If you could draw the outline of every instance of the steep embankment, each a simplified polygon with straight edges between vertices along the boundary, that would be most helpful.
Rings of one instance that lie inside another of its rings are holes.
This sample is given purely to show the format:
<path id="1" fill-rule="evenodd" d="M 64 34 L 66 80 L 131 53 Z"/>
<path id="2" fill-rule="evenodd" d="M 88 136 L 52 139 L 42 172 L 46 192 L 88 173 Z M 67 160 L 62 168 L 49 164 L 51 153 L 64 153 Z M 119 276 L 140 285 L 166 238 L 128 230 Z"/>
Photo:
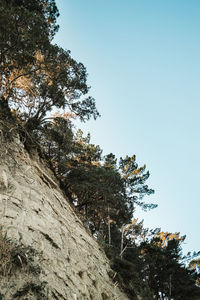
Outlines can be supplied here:
<path id="1" fill-rule="evenodd" d="M 113 273 L 110 269 L 108 261 L 94 238 L 89 234 L 76 214 L 68 203 L 51 171 L 37 155 L 30 155 L 24 148 L 17 135 L 9 142 L 6 137 L 2 128 L 0 138 L 0 223 L 4 232 L 8 232 L 6 236 L 16 242 L 13 266 L 3 270 L 0 263 L 0 299 L 7 299 L 75 299 L 105 299 L 119 299 L 124 300 L 129 299 L 118 288 L 112 279 Z M 25 247 L 22 251 L 18 244 Z"/>

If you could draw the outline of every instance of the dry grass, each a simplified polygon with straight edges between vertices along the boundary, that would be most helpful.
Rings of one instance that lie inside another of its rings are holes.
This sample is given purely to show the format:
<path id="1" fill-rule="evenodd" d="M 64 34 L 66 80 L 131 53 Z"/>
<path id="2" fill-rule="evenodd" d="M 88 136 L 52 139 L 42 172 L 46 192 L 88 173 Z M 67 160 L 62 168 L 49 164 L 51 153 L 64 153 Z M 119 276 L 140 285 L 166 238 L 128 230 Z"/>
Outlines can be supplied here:
<path id="1" fill-rule="evenodd" d="M 6 232 L 5 234 L 0 226 L 0 275 L 6 276 L 7 275 L 11 274 L 12 271 L 13 273 L 16 269 L 20 269 L 23 268 L 25 272 L 28 272 L 35 273 L 37 276 L 40 272 L 40 267 L 36 264 L 34 262 L 34 258 L 36 254 L 36 252 L 32 247 L 28 247 L 24 246 L 21 244 L 17 244 L 7 237 Z"/>
<path id="2" fill-rule="evenodd" d="M 8 275 L 11 271 L 12 267 L 12 258 L 13 246 L 9 240 L 3 232 L 1 228 L 0 229 L 0 274 L 4 276 Z"/>
<path id="3" fill-rule="evenodd" d="M 15 242 L 8 238 L 0 225 L 0 280 L 2 284 L 0 288 L 0 300 L 7 299 L 24 299 L 29 299 L 29 295 L 34 295 L 35 299 L 48 299 L 48 289 L 46 289 L 46 281 L 41 281 L 39 277 L 41 272 L 41 269 L 36 258 L 40 254 L 34 250 L 31 246 L 25 246 L 19 243 Z M 16 276 L 19 272 L 23 275 L 20 284 L 16 286 L 10 283 L 11 278 L 16 278 Z"/>

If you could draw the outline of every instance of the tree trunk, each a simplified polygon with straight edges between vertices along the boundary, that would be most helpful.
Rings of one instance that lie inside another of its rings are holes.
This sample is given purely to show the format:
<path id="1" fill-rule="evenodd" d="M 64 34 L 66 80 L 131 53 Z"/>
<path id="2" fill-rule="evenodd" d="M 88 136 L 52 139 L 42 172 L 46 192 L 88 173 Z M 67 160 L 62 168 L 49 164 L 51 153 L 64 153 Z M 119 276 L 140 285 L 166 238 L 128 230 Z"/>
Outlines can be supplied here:
<path id="1" fill-rule="evenodd" d="M 109 204 L 108 206 L 108 245 L 110 248 L 111 244 L 111 237 L 110 222 L 110 213 Z"/>
<path id="2" fill-rule="evenodd" d="M 2 95 L 0 102 L 0 117 L 4 119 L 6 118 L 7 119 L 12 119 L 12 114 L 8 104 L 7 98 L 6 100 Z"/>
<path id="3" fill-rule="evenodd" d="M 121 238 L 121 247 L 120 256 L 122 260 L 123 256 L 123 248 L 124 238 L 124 234 L 123 236 L 124 232 L 123 234 L 124 230 L 123 225 L 122 228 L 121 231 L 122 229 Z"/>

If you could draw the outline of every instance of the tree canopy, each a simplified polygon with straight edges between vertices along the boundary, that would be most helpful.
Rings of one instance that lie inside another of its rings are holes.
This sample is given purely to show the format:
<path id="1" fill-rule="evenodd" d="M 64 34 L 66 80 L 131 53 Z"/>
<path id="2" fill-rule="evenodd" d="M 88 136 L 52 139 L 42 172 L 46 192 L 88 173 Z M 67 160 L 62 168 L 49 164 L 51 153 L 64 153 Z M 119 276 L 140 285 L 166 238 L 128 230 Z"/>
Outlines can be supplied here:
<path id="1" fill-rule="evenodd" d="M 43 0 L 19 1 L 10 0 L 6 2 L 2 0 L 0 4 L 1 19 L 0 20 L 0 35 L 1 43 L 0 52 L 1 62 L 0 77 L 1 87 L 0 91 L 1 101 L 7 103 L 10 108 L 14 109 L 19 113 L 22 120 L 30 130 L 40 125 L 46 116 L 48 112 L 55 108 L 67 109 L 72 112 L 83 121 L 88 119 L 92 116 L 96 119 L 99 115 L 95 105 L 95 100 L 90 96 L 86 96 L 89 90 L 87 83 L 87 74 L 86 69 L 83 64 L 75 61 L 70 55 L 70 51 L 65 50 L 52 43 L 52 39 L 58 28 L 56 24 L 56 19 L 59 14 L 54 0 L 45 1 Z"/>

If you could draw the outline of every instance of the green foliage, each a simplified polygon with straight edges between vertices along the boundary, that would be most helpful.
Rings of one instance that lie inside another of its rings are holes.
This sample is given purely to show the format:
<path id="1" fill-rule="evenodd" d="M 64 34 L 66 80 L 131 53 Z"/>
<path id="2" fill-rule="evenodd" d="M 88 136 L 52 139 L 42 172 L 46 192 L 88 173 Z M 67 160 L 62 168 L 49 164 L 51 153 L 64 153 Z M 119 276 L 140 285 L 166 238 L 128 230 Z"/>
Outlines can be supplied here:
<path id="1" fill-rule="evenodd" d="M 51 123 L 49 122 L 45 123 L 39 132 L 40 135 L 35 138 L 39 140 L 40 144 L 50 160 L 54 166 L 54 169 L 58 177 L 61 178 L 64 174 L 66 170 L 65 165 L 66 160 L 66 156 L 68 155 L 72 148 L 73 142 L 73 135 L 72 128 L 73 126 L 70 120 L 57 116 L 56 116 Z M 38 131 L 36 131 L 36 136 L 38 133 Z"/>
<path id="2" fill-rule="evenodd" d="M 199 268 L 200 264 L 200 258 L 193 258 L 189 263 L 189 267 L 192 269 L 194 269 Z M 199 251 L 197 255 L 198 255 L 199 257 L 200 253 Z M 193 256 L 195 257 L 196 256 L 196 252 Z"/>
<path id="3" fill-rule="evenodd" d="M 200 290 L 195 284 L 198 274 L 189 270 L 182 262 L 183 257 L 181 250 L 182 250 L 181 245 L 185 239 L 185 236 L 181 237 L 179 233 L 172 234 L 170 233 L 165 233 L 158 231 L 150 231 L 150 237 L 146 240 L 140 245 L 141 253 L 141 257 L 145 264 L 144 273 L 151 290 L 153 290 L 156 297 L 159 299 L 160 295 L 170 298 L 177 299 L 196 299 L 196 297 L 200 295 Z"/>
<path id="4" fill-rule="evenodd" d="M 70 51 L 66 51 L 58 46 L 51 43 L 53 37 L 58 28 L 56 24 L 56 19 L 59 14 L 54 0 L 44 1 L 45 0 L 17 1 L 12 0 L 8 1 L 2 0 L 0 4 L 0 11 L 1 15 L 0 24 L 0 37 L 1 41 L 0 48 L 1 66 L 0 77 L 0 96 L 1 100 L 9 104 L 9 107 L 17 111 L 21 119 L 24 123 L 25 128 L 29 131 L 36 129 L 42 124 L 48 112 L 55 108 L 62 109 L 66 108 L 79 117 L 81 121 L 87 120 L 92 116 L 96 119 L 99 115 L 93 98 L 89 96 L 83 99 L 90 89 L 87 85 L 87 73 L 83 64 L 76 62 L 70 55 Z"/>
<path id="5" fill-rule="evenodd" d="M 138 167 L 138 165 L 136 162 L 136 156 L 134 155 L 131 157 L 127 156 L 123 159 L 124 158 L 120 158 L 119 167 L 126 186 L 127 187 L 126 192 L 126 198 L 128 199 L 129 203 L 133 203 L 138 205 L 142 207 L 144 210 L 156 208 L 157 206 L 158 205 L 143 203 L 142 198 L 146 195 L 150 195 L 154 193 L 154 190 L 150 189 L 149 188 L 145 183 L 147 179 L 148 179 L 150 175 L 149 171 L 145 172 L 146 166 Z"/>
<path id="6" fill-rule="evenodd" d="M 178 233 L 171 234 L 173 233 L 162 232 L 158 229 L 148 231 L 142 227 L 142 223 L 136 220 L 124 228 L 123 249 L 124 249 L 123 256 L 119 255 L 120 251 L 119 246 L 122 232 L 116 231 L 112 233 L 116 236 L 112 240 L 112 246 L 111 248 L 104 245 L 106 253 L 112 263 L 112 267 L 117 273 L 116 279 L 133 300 L 136 296 L 142 299 L 164 299 L 164 298 L 177 300 L 182 299 L 199 299 L 200 293 L 200 289 L 198 286 L 200 277 L 194 268 L 188 268 L 182 261 L 186 259 L 182 254 L 181 249 L 182 251 L 181 244 L 185 241 L 185 236 L 182 236 Z"/>
<path id="7" fill-rule="evenodd" d="M 50 125 L 48 124 L 44 131 L 44 136 L 43 140 L 50 158 L 56 169 L 63 186 L 78 210 L 86 216 L 90 224 L 90 228 L 97 234 L 101 231 L 105 239 L 108 240 L 108 225 L 111 230 L 116 226 L 120 229 L 122 225 L 129 223 L 133 215 L 134 209 L 135 199 L 140 198 L 146 193 L 149 194 L 153 192 L 146 187 L 142 189 L 145 181 L 148 177 L 140 174 L 141 170 L 136 165 L 134 170 L 137 175 L 137 180 L 128 180 L 134 176 L 124 179 L 122 169 L 117 165 L 117 160 L 112 153 L 103 157 L 101 148 L 90 143 L 90 134 L 83 138 L 83 133 L 79 130 L 73 137 L 71 124 L 68 120 L 61 124 L 58 131 L 58 118 Z M 136 193 L 133 189 L 135 181 L 138 186 Z M 58 138 L 60 141 L 58 144 Z"/>
<path id="8" fill-rule="evenodd" d="M 92 224 L 93 230 L 96 231 L 102 230 L 108 224 L 108 206 L 110 217 L 113 222 L 120 224 L 124 222 L 124 219 L 130 219 L 130 214 L 123 195 L 123 181 L 117 169 L 111 168 L 104 164 L 101 156 L 102 150 L 97 146 L 90 144 L 90 136 L 83 138 L 80 130 L 75 137 L 74 149 L 74 153 L 69 155 L 69 158 L 66 162 L 66 166 L 70 169 L 63 179 L 74 200 L 76 206 L 80 211 L 85 212 L 85 214 Z"/>
<path id="9" fill-rule="evenodd" d="M 0 23 L 0 38 L 1 42 L 0 46 L 1 62 L 1 75 L 8 76 L 9 78 L 11 72 L 17 68 L 19 69 L 23 69 L 31 63 L 35 63 L 35 55 L 37 51 L 45 51 L 58 28 L 56 24 L 56 19 L 59 14 L 54 0 L 32 0 L 28 1 L 20 0 L 1 0 L 0 5 L 0 16 L 1 14 Z"/>

